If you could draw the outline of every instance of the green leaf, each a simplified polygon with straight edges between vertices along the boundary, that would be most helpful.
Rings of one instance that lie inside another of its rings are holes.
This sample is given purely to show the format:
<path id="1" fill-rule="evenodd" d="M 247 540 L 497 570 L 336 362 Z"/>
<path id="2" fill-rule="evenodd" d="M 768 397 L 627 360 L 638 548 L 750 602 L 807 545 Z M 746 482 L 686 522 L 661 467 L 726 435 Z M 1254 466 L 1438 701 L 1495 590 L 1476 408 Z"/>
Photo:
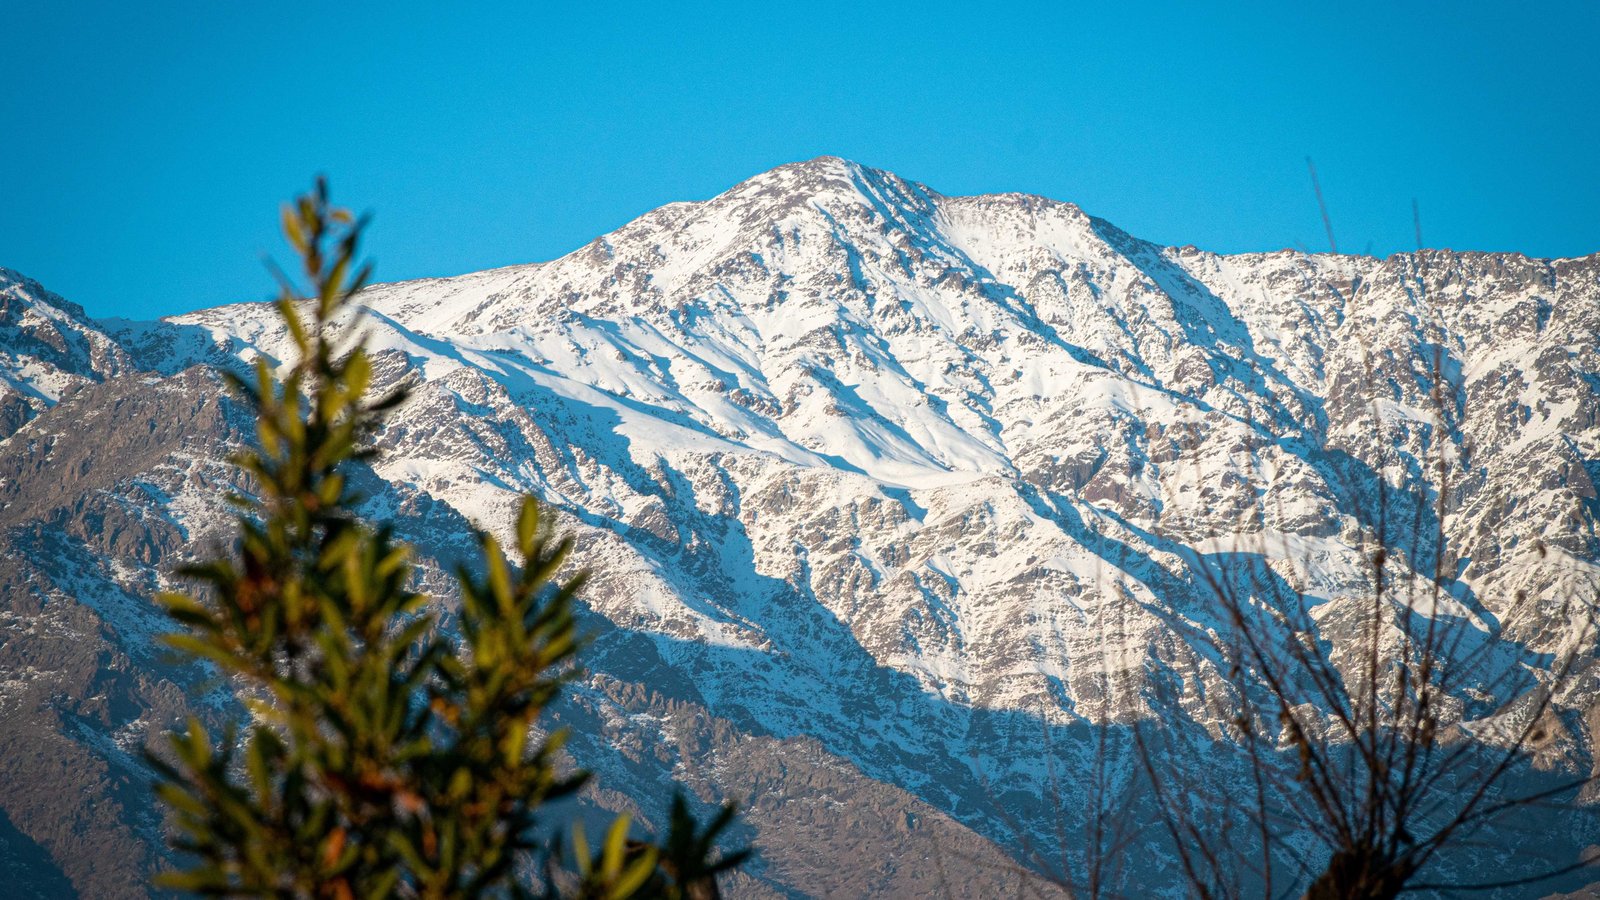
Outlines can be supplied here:
<path id="1" fill-rule="evenodd" d="M 297 251 L 304 252 L 306 245 L 306 238 L 296 210 L 287 204 L 282 208 L 281 215 L 282 224 L 285 235 Z"/>
<path id="2" fill-rule="evenodd" d="M 517 525 L 519 549 L 525 559 L 531 557 L 539 531 L 540 520 L 539 516 L 540 512 L 537 500 L 532 495 L 525 495 L 521 501 Z"/>
<path id="3" fill-rule="evenodd" d="M 655 873 L 659 858 L 659 851 L 653 847 L 646 847 L 616 881 L 612 890 L 612 897 L 619 899 L 633 897 Z"/>
<path id="4" fill-rule="evenodd" d="M 626 813 L 617 817 L 609 829 L 605 841 L 602 854 L 604 875 L 608 880 L 613 879 L 620 873 L 625 854 L 625 846 L 630 818 Z"/>
<path id="5" fill-rule="evenodd" d="M 574 824 L 572 834 L 574 855 L 581 872 L 587 876 L 593 871 L 593 864 L 587 839 L 581 822 Z"/>

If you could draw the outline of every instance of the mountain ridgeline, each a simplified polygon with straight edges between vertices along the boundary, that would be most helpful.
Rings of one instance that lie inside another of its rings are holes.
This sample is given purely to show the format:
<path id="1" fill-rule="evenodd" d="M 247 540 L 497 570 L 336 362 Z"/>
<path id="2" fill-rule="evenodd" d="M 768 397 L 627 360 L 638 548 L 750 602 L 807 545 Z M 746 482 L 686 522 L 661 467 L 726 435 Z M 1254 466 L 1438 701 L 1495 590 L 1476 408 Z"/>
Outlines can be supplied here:
<path id="1" fill-rule="evenodd" d="M 1230 627 L 1204 570 L 1245 560 L 1309 603 L 1322 641 L 1336 651 L 1354 638 L 1354 609 L 1370 601 L 1368 544 L 1388 544 L 1391 578 L 1443 586 L 1431 613 L 1497 640 L 1481 683 L 1450 700 L 1456 733 L 1490 741 L 1522 699 L 1501 693 L 1491 667 L 1537 667 L 1571 648 L 1578 630 L 1556 613 L 1600 576 L 1600 255 L 1566 260 L 1432 250 L 1380 258 L 1292 252 L 1228 255 L 1148 244 L 1071 205 L 1021 193 L 958 198 L 846 160 L 822 158 L 765 172 L 706 202 L 668 204 L 556 261 L 373 287 L 361 295 L 379 389 L 415 377 L 418 387 L 386 423 L 377 461 L 353 474 L 367 506 L 416 548 L 429 589 L 448 597 L 453 566 L 472 557 L 474 525 L 509 535 L 519 493 L 537 494 L 577 539 L 576 562 L 595 571 L 583 601 L 587 669 L 551 717 L 574 731 L 569 760 L 603 776 L 573 811 L 629 811 L 652 823 L 665 811 L 632 806 L 676 779 L 708 810 L 726 796 L 743 802 L 738 837 L 761 854 L 725 885 L 737 897 L 983 895 L 1017 890 L 1019 868 L 1079 868 L 1090 809 L 1149 810 L 1128 735 L 1152 727 L 1194 756 L 1195 795 L 1248 784 L 1243 757 L 1226 753 L 1235 683 L 1205 638 Z M 153 638 L 169 627 L 150 600 L 188 556 L 227 537 L 229 491 L 249 490 L 226 461 L 252 428 L 214 370 L 289 358 L 291 342 L 271 304 L 240 303 L 149 322 L 98 320 L 24 276 L 0 268 L 0 852 L 22 895 L 138 896 L 164 850 L 139 749 L 186 714 L 238 715 L 226 688 L 162 655 Z M 1586 665 L 1564 687 L 1525 779 L 1594 773 L 1600 689 Z M 1179 858 L 1148 822 L 1117 874 L 1122 893 L 1183 894 Z M 1467 854 L 1438 864 L 1468 880 L 1515 866 L 1522 832 L 1488 829 Z M 1540 812 L 1556 864 L 1600 841 L 1595 821 Z"/>

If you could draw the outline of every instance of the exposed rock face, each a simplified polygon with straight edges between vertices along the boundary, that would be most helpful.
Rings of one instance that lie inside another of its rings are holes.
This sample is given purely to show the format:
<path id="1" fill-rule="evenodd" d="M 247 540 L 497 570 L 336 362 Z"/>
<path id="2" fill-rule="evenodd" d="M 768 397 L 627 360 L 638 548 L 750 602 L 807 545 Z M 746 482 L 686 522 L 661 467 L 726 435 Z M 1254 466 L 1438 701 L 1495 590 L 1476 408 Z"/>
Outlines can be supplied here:
<path id="1" fill-rule="evenodd" d="M 1228 256 L 1149 245 L 1068 204 L 1018 194 L 954 199 L 882 172 L 827 158 L 775 169 L 704 203 L 672 204 L 553 262 L 374 288 L 364 296 L 384 381 L 415 373 L 423 383 L 381 436 L 385 455 L 364 475 L 373 512 L 395 518 L 431 568 L 431 584 L 470 547 L 471 524 L 507 529 L 516 492 L 532 491 L 561 511 L 595 577 L 586 599 L 597 635 L 587 678 L 561 710 L 577 762 L 601 770 L 604 808 L 664 793 L 675 777 L 708 802 L 726 794 L 747 800 L 746 833 L 764 856 L 737 884 L 748 895 L 987 895 L 1016 888 L 1005 854 L 1058 845 L 1055 806 L 1080 835 L 1096 750 L 1084 722 L 1165 718 L 1162 727 L 1213 736 L 1228 714 L 1226 679 L 1196 636 L 1223 624 L 1198 568 L 1250 553 L 1316 602 L 1318 623 L 1335 647 L 1369 588 L 1359 552 L 1364 534 L 1404 546 L 1394 565 L 1431 577 L 1437 530 L 1452 617 L 1499 622 L 1529 649 L 1555 649 L 1572 635 L 1552 612 L 1594 573 L 1600 468 L 1600 255 L 1565 261 L 1437 250 L 1378 259 L 1285 252 Z M 224 492 L 242 487 L 222 459 L 249 431 L 203 365 L 284 359 L 289 345 L 269 306 L 240 304 L 146 324 L 97 323 L 36 285 L 0 269 L 0 405 L 1 529 L 0 743 L 63 769 L 32 776 L 19 753 L 0 752 L 0 852 L 91 894 L 118 894 L 155 862 L 159 841 L 132 750 L 186 709 L 221 710 L 196 698 L 193 673 L 168 670 L 148 642 L 161 625 L 146 600 L 188 551 L 225 533 Z M 1585 683 L 1566 702 L 1575 711 L 1553 765 L 1588 767 L 1593 689 Z M 1128 875 L 1145 892 L 1171 883 L 1171 861 L 1153 856 Z M 1507 698 L 1478 697 L 1460 715 L 1484 720 Z M 1132 763 L 1122 758 L 1108 777 L 1120 791 Z"/>

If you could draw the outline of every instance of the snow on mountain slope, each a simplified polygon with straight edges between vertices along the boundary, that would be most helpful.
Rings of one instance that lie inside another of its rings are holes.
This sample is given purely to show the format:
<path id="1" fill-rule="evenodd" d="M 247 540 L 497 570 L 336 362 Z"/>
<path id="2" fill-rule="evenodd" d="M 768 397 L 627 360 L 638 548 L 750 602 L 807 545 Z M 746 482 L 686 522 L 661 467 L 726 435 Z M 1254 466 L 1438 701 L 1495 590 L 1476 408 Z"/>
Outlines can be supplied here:
<path id="1" fill-rule="evenodd" d="M 829 507 L 875 502 L 897 524 L 859 538 L 862 548 L 807 558 L 811 591 L 840 618 L 883 633 L 868 648 L 881 663 L 917 665 L 936 647 L 1016 643 L 1012 617 L 985 614 L 1017 571 L 1058 559 L 1051 569 L 1089 583 L 1105 565 L 1071 531 L 1114 516 L 1183 537 L 1236 533 L 1253 509 L 1277 532 L 1352 539 L 1360 523 L 1347 474 L 1318 456 L 1334 448 L 1373 459 L 1366 379 L 1384 380 L 1383 424 L 1413 457 L 1430 402 L 1423 384 L 1437 346 L 1469 396 L 1513 361 L 1544 356 L 1516 445 L 1564 437 L 1577 458 L 1594 456 L 1594 389 L 1578 375 L 1594 372 L 1594 260 L 1537 262 L 1452 253 L 1380 260 L 1285 253 L 1232 257 L 1149 246 L 1069 205 L 1022 195 L 950 199 L 886 173 L 827 158 L 773 170 L 705 203 L 669 205 L 555 262 L 374 288 L 367 297 L 376 342 L 421 368 L 433 389 L 473 401 L 487 418 L 527 418 L 522 427 L 593 456 L 552 466 L 525 456 L 475 453 L 466 438 L 418 455 L 398 436 L 388 471 L 440 484 L 439 495 L 477 515 L 493 503 L 470 495 L 535 487 L 622 528 L 682 505 L 664 471 L 715 462 L 689 484 L 696 504 L 728 477 L 742 495 L 791 479 L 830 496 Z M 992 562 L 964 560 L 958 574 L 929 559 L 898 559 L 898 549 L 940 526 L 939 515 L 1003 517 L 1021 540 Z M 232 307 L 176 318 L 280 359 L 284 349 L 267 307 Z M 769 533 L 758 512 L 733 513 L 757 545 L 756 571 L 792 581 L 800 567 L 788 516 Z M 1499 464 L 1500 417 L 1482 414 L 1446 426 L 1453 444 L 1473 440 L 1486 463 Z M 994 695 L 1003 681 L 1045 683 L 1042 671 L 946 683 L 951 696 Z M 1530 334 L 1513 336 L 1483 321 L 1480 294 L 1493 294 L 1501 317 L 1538 319 Z M 955 579 L 959 607 L 931 606 L 919 584 Z M 857 591 L 815 591 L 822 576 L 871 586 L 872 603 L 847 602 Z M 1059 648 L 1071 627 L 1057 622 L 1029 636 Z M 1583 301 L 1550 311 L 1550 290 L 1577 290 Z M 960 668 L 984 668 L 997 654 L 968 652 Z M 1429 263 L 1439 287 L 1409 285 Z M 418 427 L 410 410 L 397 417 L 397 436 Z M 931 627 L 947 611 L 961 627 Z M 617 609 L 633 621 L 653 614 Z"/>
<path id="2" fill-rule="evenodd" d="M 1082 722 L 1104 714 L 1122 724 L 1158 715 L 1150 697 L 1177 678 L 1187 723 L 1205 734 L 1225 720 L 1226 682 L 1194 635 L 1221 625 L 1198 569 L 1240 552 L 1261 554 L 1286 582 L 1310 595 L 1335 642 L 1343 610 L 1368 592 L 1361 542 L 1376 534 L 1407 549 L 1396 564 L 1451 574 L 1449 615 L 1496 621 L 1537 648 L 1565 639 L 1548 614 L 1600 561 L 1594 479 L 1600 475 L 1600 257 L 1547 261 L 1511 255 L 1428 251 L 1383 259 L 1285 252 L 1231 256 L 1148 244 L 1068 204 L 1020 194 L 957 198 L 855 163 L 826 157 L 765 172 L 706 202 L 669 204 L 553 262 L 370 288 L 364 320 L 385 381 L 416 375 L 422 383 L 383 433 L 377 501 L 405 514 L 402 531 L 442 562 L 462 544 L 465 521 L 507 529 L 514 494 L 532 490 L 561 511 L 595 577 L 587 601 L 618 642 L 596 673 L 659 688 L 779 747 L 809 745 L 1010 847 L 1051 842 L 1051 765 L 1083 766 Z M 235 305 L 110 330 L 139 368 L 175 377 L 193 364 L 285 357 L 288 343 L 269 305 Z M 1426 540 L 1443 470 L 1444 548 Z M 1490 715 L 1493 704 L 1466 704 L 1464 716 Z M 637 721 L 634 740 L 662 739 Z"/>

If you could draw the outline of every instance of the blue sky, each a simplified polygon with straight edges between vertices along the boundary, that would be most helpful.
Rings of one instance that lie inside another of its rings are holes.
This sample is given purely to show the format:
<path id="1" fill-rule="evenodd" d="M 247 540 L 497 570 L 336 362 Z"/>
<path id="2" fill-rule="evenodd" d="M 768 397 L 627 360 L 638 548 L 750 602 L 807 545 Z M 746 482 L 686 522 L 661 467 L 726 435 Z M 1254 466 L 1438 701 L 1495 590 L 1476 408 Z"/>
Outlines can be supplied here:
<path id="1" fill-rule="evenodd" d="M 831 153 L 890 170 L 951 195 L 1016 189 L 1071 201 L 1148 239 L 1228 251 L 1327 247 L 1304 159 L 1315 158 L 1341 250 L 1384 254 L 1412 247 L 1411 198 L 1417 198 L 1428 245 L 1568 256 L 1600 251 L 1600 4 L 1340 4 L 1038 4 L 989 9 L 979 4 L 630 4 L 186 2 L 77 4 L 0 2 L 0 264 L 23 271 L 99 315 L 146 317 L 271 294 L 262 254 L 283 254 L 275 231 L 276 205 L 327 172 L 337 199 L 376 213 L 370 243 L 381 280 L 451 274 L 556 257 L 666 201 L 706 198 L 780 163 Z"/>

